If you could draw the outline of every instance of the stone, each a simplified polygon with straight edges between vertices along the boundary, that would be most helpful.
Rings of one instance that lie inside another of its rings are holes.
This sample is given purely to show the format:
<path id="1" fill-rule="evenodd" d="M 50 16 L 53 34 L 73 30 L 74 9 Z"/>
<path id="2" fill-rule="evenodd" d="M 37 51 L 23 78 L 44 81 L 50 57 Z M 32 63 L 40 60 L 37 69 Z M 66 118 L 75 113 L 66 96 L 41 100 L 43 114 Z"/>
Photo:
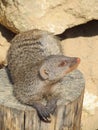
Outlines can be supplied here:
<path id="1" fill-rule="evenodd" d="M 7 65 L 7 60 L 6 55 L 7 57 L 7 52 L 10 46 L 10 42 L 9 42 L 14 36 L 13 32 L 12 34 L 11 31 L 7 30 L 7 29 L 0 25 L 0 68 L 2 68 L 2 67 Z"/>
<path id="2" fill-rule="evenodd" d="M 68 0 L 51 0 L 47 1 L 43 0 L 28 0 L 30 1 L 24 0 L 4 0 L 0 1 L 0 23 L 2 24 L 11 30 L 16 33 L 36 28 L 40 29 L 47 30 L 54 33 L 54 34 L 58 34 L 62 33 L 65 29 L 73 27 L 73 26 L 81 24 L 94 19 L 98 19 L 98 1 L 96 0 L 76 0 L 72 1 Z"/>
<path id="3" fill-rule="evenodd" d="M 4 64 L 5 67 L 7 65 L 6 54 L 7 56 L 7 51 L 10 45 L 10 43 L 6 41 L 6 40 L 1 34 L 0 32 L 0 64 L 1 68 Z"/>
<path id="4" fill-rule="evenodd" d="M 74 27 L 65 31 L 66 39 L 62 41 L 61 45 L 62 44 L 65 55 L 72 56 L 76 56 L 80 57 L 81 61 L 80 66 L 79 64 L 79 69 L 84 73 L 86 81 L 86 87 L 87 85 L 89 90 L 91 93 L 93 88 L 93 92 L 98 95 L 98 86 L 97 88 L 98 80 L 98 49 L 98 29 L 97 31 L 98 25 L 98 21 L 93 21 L 83 25 L 79 25 L 81 26 Z"/>

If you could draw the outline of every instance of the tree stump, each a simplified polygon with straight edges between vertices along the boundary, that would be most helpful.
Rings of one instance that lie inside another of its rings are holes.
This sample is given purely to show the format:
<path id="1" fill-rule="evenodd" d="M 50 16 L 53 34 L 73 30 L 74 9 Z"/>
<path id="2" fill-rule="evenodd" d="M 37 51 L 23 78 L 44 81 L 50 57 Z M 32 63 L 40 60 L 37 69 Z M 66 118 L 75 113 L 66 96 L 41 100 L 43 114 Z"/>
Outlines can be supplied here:
<path id="1" fill-rule="evenodd" d="M 64 99 L 59 102 L 58 102 L 58 106 L 56 111 L 52 117 L 51 115 L 52 120 L 51 123 L 46 123 L 40 120 L 38 116 L 37 115 L 36 110 L 31 107 L 26 106 L 21 104 L 17 101 L 13 95 L 12 88 L 12 86 L 9 80 L 6 72 L 5 69 L 1 69 L 0 72 L 0 130 L 80 130 L 81 121 L 81 117 L 83 100 L 85 84 L 84 81 L 83 76 L 80 71 L 76 70 L 65 76 L 63 80 L 58 84 L 61 90 L 62 87 L 64 87 L 65 91 L 64 89 L 62 96 L 63 98 Z M 63 105 L 59 105 L 59 104 L 61 104 Z"/>

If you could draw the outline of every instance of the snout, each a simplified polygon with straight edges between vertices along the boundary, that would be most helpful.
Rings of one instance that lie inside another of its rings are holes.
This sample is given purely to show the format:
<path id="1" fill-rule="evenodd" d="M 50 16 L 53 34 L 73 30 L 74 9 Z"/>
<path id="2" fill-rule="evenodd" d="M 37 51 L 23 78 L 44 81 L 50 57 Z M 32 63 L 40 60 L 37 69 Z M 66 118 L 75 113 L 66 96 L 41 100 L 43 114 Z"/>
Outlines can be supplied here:
<path id="1" fill-rule="evenodd" d="M 77 58 L 73 58 L 70 65 L 70 69 L 72 67 L 78 66 L 76 65 L 80 64 L 80 60 L 81 62 L 80 58 L 76 57 Z"/>

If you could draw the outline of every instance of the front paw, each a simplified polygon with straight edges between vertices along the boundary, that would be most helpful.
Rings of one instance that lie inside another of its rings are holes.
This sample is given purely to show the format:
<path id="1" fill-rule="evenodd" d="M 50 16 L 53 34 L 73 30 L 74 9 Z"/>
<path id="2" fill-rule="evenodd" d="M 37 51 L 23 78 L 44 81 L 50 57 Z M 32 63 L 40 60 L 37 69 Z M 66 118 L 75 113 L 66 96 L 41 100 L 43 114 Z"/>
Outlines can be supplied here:
<path id="1" fill-rule="evenodd" d="M 51 118 L 50 114 L 51 114 L 48 108 L 45 106 L 41 104 L 36 104 L 34 107 L 36 110 L 40 119 L 45 122 L 50 123 L 51 122 Z"/>

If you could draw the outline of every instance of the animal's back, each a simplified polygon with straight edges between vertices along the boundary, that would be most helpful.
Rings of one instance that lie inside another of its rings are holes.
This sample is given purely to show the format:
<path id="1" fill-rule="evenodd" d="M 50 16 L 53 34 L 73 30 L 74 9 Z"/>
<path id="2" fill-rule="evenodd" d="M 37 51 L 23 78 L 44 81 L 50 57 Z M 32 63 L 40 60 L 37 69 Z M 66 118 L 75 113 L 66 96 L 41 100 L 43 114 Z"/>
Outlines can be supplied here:
<path id="1" fill-rule="evenodd" d="M 49 32 L 36 29 L 35 30 L 31 30 L 26 32 L 21 33 L 15 36 L 11 43 L 11 46 L 8 52 L 8 67 L 11 71 L 11 73 L 13 80 L 20 79 L 22 79 L 27 72 L 31 70 L 29 69 L 36 65 L 40 63 L 43 59 L 52 54 L 62 54 L 62 52 L 60 44 L 58 39 L 50 33 Z"/>

